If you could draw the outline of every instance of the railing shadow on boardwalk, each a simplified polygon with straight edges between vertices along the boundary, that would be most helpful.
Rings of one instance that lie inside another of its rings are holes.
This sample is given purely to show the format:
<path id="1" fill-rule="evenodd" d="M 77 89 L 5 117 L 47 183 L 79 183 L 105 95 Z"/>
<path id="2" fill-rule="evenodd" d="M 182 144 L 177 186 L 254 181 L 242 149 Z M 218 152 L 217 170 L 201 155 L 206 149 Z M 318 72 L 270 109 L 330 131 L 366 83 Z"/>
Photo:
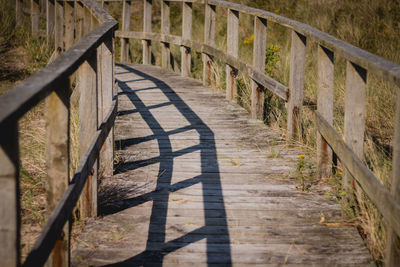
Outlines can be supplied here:
<path id="1" fill-rule="evenodd" d="M 155 158 L 125 163 L 114 171 L 118 173 L 140 168 L 156 162 L 160 163 L 156 189 L 151 192 L 129 199 L 122 201 L 122 206 L 100 207 L 103 216 L 119 212 L 119 211 L 139 205 L 148 201 L 153 201 L 146 250 L 124 261 L 106 266 L 133 266 L 150 264 L 154 266 L 161 266 L 164 258 L 167 254 L 198 241 L 206 238 L 207 250 L 207 263 L 214 257 L 222 258 L 226 265 L 231 266 L 230 240 L 219 172 L 214 135 L 212 131 L 180 97 L 164 82 L 126 65 L 118 65 L 124 69 L 143 78 L 137 80 L 149 80 L 154 82 L 155 88 L 159 88 L 180 113 L 190 122 L 189 126 L 169 131 L 165 131 L 143 102 L 138 96 L 136 92 L 151 89 L 146 87 L 134 91 L 125 82 L 117 80 L 123 94 L 126 94 L 135 106 L 135 110 L 123 111 L 121 115 L 138 112 L 153 132 L 153 136 L 120 140 L 116 141 L 121 148 L 150 140 L 157 140 L 159 148 L 159 156 Z M 166 225 L 169 194 L 199 183 L 202 183 L 203 193 L 204 211 L 199 210 L 199 214 L 204 212 L 205 225 L 176 239 L 166 242 Z M 171 184 L 172 175 L 174 167 L 173 158 L 190 153 L 200 151 L 201 163 L 201 174 L 175 184 Z M 192 130 L 198 131 L 200 144 L 173 152 L 169 135 Z M 216 243 L 218 239 L 218 253 L 213 252 L 211 245 Z M 218 228 L 218 233 L 210 230 L 209 226 L 216 225 L 217 222 Z M 212 181 L 204 176 L 212 172 Z M 161 244 L 159 248 L 154 249 L 155 242 Z M 214 194 L 208 196 L 211 189 Z"/>

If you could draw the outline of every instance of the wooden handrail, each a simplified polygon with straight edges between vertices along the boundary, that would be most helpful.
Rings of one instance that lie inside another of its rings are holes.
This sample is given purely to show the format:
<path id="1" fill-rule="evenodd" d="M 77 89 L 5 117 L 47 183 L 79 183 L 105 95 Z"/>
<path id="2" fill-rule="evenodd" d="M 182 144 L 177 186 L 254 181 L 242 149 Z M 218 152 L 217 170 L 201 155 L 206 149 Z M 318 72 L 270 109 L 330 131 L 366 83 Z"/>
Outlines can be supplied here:
<path id="1" fill-rule="evenodd" d="M 389 233 L 400 236 L 400 204 L 380 183 L 362 162 L 365 124 L 365 100 L 367 76 L 368 72 L 375 74 L 400 87 L 400 66 L 387 60 L 338 39 L 310 26 L 270 12 L 222 0 L 162 0 L 162 33 L 151 32 L 148 16 L 144 23 L 146 28 L 143 32 L 131 32 L 127 26 L 115 34 L 126 41 L 131 38 L 143 40 L 143 52 L 144 64 L 150 64 L 151 41 L 158 41 L 162 43 L 162 68 L 170 69 L 170 44 L 181 46 L 182 65 L 181 70 L 183 76 L 190 74 L 187 60 L 191 49 L 201 52 L 203 56 L 203 83 L 209 86 L 211 79 L 211 71 L 214 57 L 226 64 L 226 99 L 235 100 L 236 88 L 236 76 L 238 71 L 248 75 L 251 79 L 252 94 L 251 99 L 251 118 L 263 119 L 264 107 L 264 87 L 287 102 L 287 137 L 292 140 L 300 137 L 305 72 L 306 44 L 307 40 L 312 40 L 318 43 L 318 89 L 316 121 L 317 131 L 317 168 L 319 177 L 331 175 L 332 153 L 336 153 L 345 167 L 343 187 L 350 191 L 353 177 L 361 187 L 375 204 L 389 225 Z M 267 75 L 264 71 L 266 28 L 268 22 L 274 22 L 287 28 L 291 33 L 290 77 L 288 86 L 284 85 Z M 347 59 L 347 68 L 345 104 L 345 121 L 344 140 L 332 129 L 333 111 L 334 55 L 339 55 Z M 247 64 L 238 58 L 238 29 L 240 12 L 254 16 L 254 35 L 253 64 Z M 205 22 L 204 43 L 192 40 L 187 26 L 192 25 L 191 16 L 183 16 L 190 13 L 192 3 L 205 4 Z M 215 48 L 214 39 L 216 19 L 215 11 L 217 7 L 227 9 L 227 52 Z M 171 35 L 169 31 L 169 2 L 182 2 L 183 14 L 182 36 Z M 400 182 L 399 171 L 400 167 L 395 167 L 392 182 L 396 187 L 391 193 L 400 195 L 400 190 L 397 186 Z M 396 240 L 391 237 L 387 254 L 390 259 L 388 265 L 392 264 L 396 246 Z M 393 158 L 393 166 L 400 166 L 400 155 Z M 151 1 L 145 0 L 146 13 L 150 13 Z M 400 136 L 400 123 L 396 123 L 395 136 Z M 395 142 L 394 152 L 398 151 L 400 144 Z M 395 120 L 400 121 L 399 111 Z M 123 0 L 124 5 L 130 1 Z"/>
<path id="2" fill-rule="evenodd" d="M 55 0 L 46 6 L 52 9 L 48 13 L 47 34 L 51 34 L 50 29 L 54 29 L 55 56 L 59 56 L 45 68 L 39 71 L 0 97 L 0 184 L 0 193 L 2 200 L 0 207 L 0 240 L 2 247 L 0 251 L 0 266 L 20 266 L 20 234 L 19 173 L 18 120 L 41 101 L 46 99 L 46 162 L 48 185 L 47 194 L 48 210 L 52 212 L 43 231 L 23 265 L 28 266 L 40 266 L 47 262 L 49 266 L 69 266 L 69 220 L 84 186 L 92 190 L 90 196 L 83 197 L 85 205 L 80 206 L 80 216 L 97 216 L 97 188 L 92 185 L 97 183 L 97 175 L 111 175 L 113 166 L 113 138 L 110 134 L 117 113 L 114 85 L 114 53 L 113 48 L 114 32 L 118 26 L 117 22 L 93 0 L 67 1 Z M 70 101 L 72 84 L 76 84 L 74 91 L 80 94 L 79 106 L 80 112 L 80 130 L 86 138 L 80 145 L 82 155 L 79 168 L 72 181 L 69 181 L 70 157 L 69 153 Z M 37 32 L 38 1 L 31 1 L 32 28 L 33 32 Z M 21 1 L 17 0 L 16 20 L 21 19 Z"/>

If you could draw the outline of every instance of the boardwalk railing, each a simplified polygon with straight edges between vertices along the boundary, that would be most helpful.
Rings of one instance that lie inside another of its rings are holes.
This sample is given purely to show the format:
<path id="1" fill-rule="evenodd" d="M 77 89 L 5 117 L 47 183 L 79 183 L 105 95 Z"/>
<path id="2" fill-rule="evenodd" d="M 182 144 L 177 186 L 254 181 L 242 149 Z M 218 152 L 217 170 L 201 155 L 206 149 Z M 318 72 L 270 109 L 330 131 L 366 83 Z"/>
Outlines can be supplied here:
<path id="1" fill-rule="evenodd" d="M 50 24 L 55 30 L 55 50 L 61 55 L 45 68 L 0 97 L 0 194 L 1 198 L 0 211 L 0 266 L 20 266 L 20 227 L 19 176 L 20 162 L 18 140 L 18 120 L 41 101 L 46 100 L 46 160 L 48 189 L 47 194 L 47 208 L 52 212 L 41 234 L 23 265 L 28 266 L 41 266 L 47 261 L 52 266 L 69 266 L 69 220 L 84 187 L 86 187 L 81 201 L 80 216 L 97 216 L 97 175 L 106 174 L 111 176 L 113 167 L 113 142 L 112 129 L 117 109 L 116 100 L 114 100 L 114 53 L 113 48 L 114 32 L 118 26 L 117 22 L 96 3 L 92 0 L 81 1 L 48 1 L 53 7 L 47 10 L 54 12 Z M 80 132 L 80 148 L 81 158 L 79 167 L 70 181 L 70 155 L 69 151 L 70 137 L 70 98 L 74 87 L 78 92 L 79 98 Z M 31 0 L 34 6 L 38 1 Z M 17 4 L 23 2 L 17 0 Z"/>
<path id="2" fill-rule="evenodd" d="M 121 38 L 121 61 L 128 61 L 130 38 L 141 39 L 143 44 L 143 64 L 150 64 L 151 41 L 158 41 L 162 43 L 161 48 L 162 68 L 171 69 L 170 44 L 181 46 L 181 76 L 190 76 L 191 51 L 195 50 L 203 53 L 203 83 L 208 86 L 211 80 L 213 59 L 218 59 L 226 64 L 226 98 L 233 101 L 236 96 L 236 79 L 238 70 L 251 78 L 251 118 L 262 119 L 264 112 L 264 93 L 266 88 L 287 102 L 287 136 L 291 139 L 299 138 L 303 100 L 306 48 L 308 38 L 318 43 L 318 84 L 317 107 L 315 118 L 317 129 L 317 142 L 318 170 L 319 176 L 329 176 L 332 168 L 332 151 L 340 159 L 346 170 L 343 183 L 345 188 L 352 189 L 349 185 L 353 177 L 376 206 L 386 220 L 389 227 L 386 257 L 386 265 L 393 266 L 400 258 L 399 251 L 396 250 L 400 228 L 400 96 L 398 93 L 395 132 L 393 147 L 393 174 L 389 193 L 362 161 L 364 140 L 367 72 L 375 74 L 400 87 L 400 66 L 335 38 L 308 25 L 262 10 L 220 0 L 177 0 L 169 1 L 161 0 L 161 33 L 152 32 L 152 0 L 144 0 L 144 9 L 143 32 L 134 32 L 129 30 L 131 1 L 124 0 L 122 7 L 122 30 L 116 32 L 116 36 Z M 267 75 L 265 71 L 266 45 L 266 30 L 268 21 L 284 26 L 291 31 L 290 74 L 288 86 L 284 85 Z M 332 126 L 333 116 L 334 54 L 344 57 L 347 61 L 346 81 L 344 138 L 337 133 Z M 254 16 L 254 31 L 253 64 L 247 64 L 238 58 L 239 38 L 239 17 L 241 13 Z M 191 39 L 192 17 L 192 4 L 205 4 L 204 42 L 199 42 Z M 223 51 L 215 47 L 216 8 L 226 9 L 227 15 L 227 51 Z M 182 35 L 178 36 L 170 34 L 170 2 L 182 2 Z"/>
<path id="3" fill-rule="evenodd" d="M 252 118 L 262 119 L 264 111 L 264 93 L 266 88 L 287 102 L 287 135 L 289 139 L 299 138 L 303 99 L 306 50 L 307 39 L 318 42 L 318 90 L 316 111 L 318 170 L 320 176 L 330 175 L 332 162 L 332 151 L 339 158 L 347 171 L 343 186 L 350 188 L 348 184 L 354 178 L 382 214 L 388 225 L 386 264 L 393 267 L 400 259 L 398 245 L 400 230 L 400 96 L 398 92 L 395 131 L 393 145 L 393 172 L 390 192 L 386 190 L 362 161 L 365 123 L 365 107 L 367 72 L 373 73 L 400 87 L 400 66 L 335 38 L 308 25 L 262 10 L 220 0 L 177 0 L 169 1 L 161 0 L 161 33 L 152 32 L 152 0 L 144 0 L 143 32 L 130 31 L 131 0 L 107 0 L 101 2 L 122 1 L 122 30 L 115 33 L 121 40 L 121 61 L 127 62 L 129 58 L 129 39 L 142 39 L 144 64 L 151 64 L 151 41 L 159 41 L 162 45 L 162 68 L 171 69 L 171 44 L 181 46 L 181 76 L 190 76 L 191 50 L 200 51 L 203 55 L 203 83 L 208 86 L 212 79 L 212 66 L 216 58 L 226 63 L 226 98 L 234 101 L 236 94 L 236 78 L 239 71 L 249 76 L 252 80 L 251 113 Z M 112 59 L 113 51 L 112 46 L 113 32 L 118 24 L 92 1 L 48 1 L 47 19 L 55 17 L 55 37 L 56 51 L 62 51 L 69 41 L 83 33 L 88 34 L 46 68 L 33 76 L 0 98 L 0 123 L 1 127 L 0 174 L 2 203 L 0 207 L 1 242 L 0 265 L 18 265 L 19 219 L 18 180 L 19 164 L 17 119 L 48 95 L 48 104 L 53 111 L 48 117 L 48 131 L 47 154 L 49 183 L 65 194 L 55 193 L 61 200 L 56 207 L 45 228 L 25 264 L 44 263 L 53 246 L 63 247 L 57 243 L 63 228 L 77 201 L 86 179 L 88 192 L 96 185 L 96 168 L 92 168 L 97 160 L 111 168 L 112 160 L 112 148 L 99 151 L 112 127 L 117 105 L 111 101 L 113 95 L 112 86 Z M 280 83 L 265 73 L 266 28 L 269 21 L 283 26 L 291 31 L 290 74 L 288 86 Z M 71 76 L 75 71 L 81 94 L 81 144 L 84 151 L 80 167 L 68 187 L 68 101 Z M 347 61 L 346 80 L 344 137 L 340 136 L 332 127 L 333 113 L 334 54 L 344 57 Z M 239 38 L 239 17 L 241 13 L 254 16 L 254 31 L 253 64 L 248 64 L 238 58 Z M 215 47 L 216 7 L 227 11 L 227 52 Z M 204 42 L 199 42 L 191 39 L 193 3 L 205 5 Z M 170 2 L 182 2 L 182 36 L 170 35 Z M 96 216 L 95 190 L 91 190 L 93 197 L 85 206 L 87 215 Z M 17 0 L 17 18 L 22 13 L 18 8 L 22 0 Z M 75 20 L 71 20 L 73 12 L 72 5 L 75 9 Z M 48 26 L 49 33 L 53 27 L 51 21 Z M 39 1 L 32 0 L 32 6 Z M 48 8 L 55 3 L 55 8 Z"/>

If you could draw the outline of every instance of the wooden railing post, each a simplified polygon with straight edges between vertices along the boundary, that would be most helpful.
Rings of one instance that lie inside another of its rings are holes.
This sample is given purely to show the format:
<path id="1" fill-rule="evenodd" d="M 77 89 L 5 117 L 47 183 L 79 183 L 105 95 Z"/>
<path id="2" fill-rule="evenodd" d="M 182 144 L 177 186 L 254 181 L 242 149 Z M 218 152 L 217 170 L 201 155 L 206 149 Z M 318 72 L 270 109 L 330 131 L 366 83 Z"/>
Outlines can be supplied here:
<path id="1" fill-rule="evenodd" d="M 239 25 L 239 12 L 235 10 L 228 9 L 227 20 L 227 53 L 232 56 L 236 58 L 238 57 L 238 51 L 239 45 L 238 47 Z M 226 100 L 235 100 L 237 95 L 236 82 L 237 70 L 231 66 L 227 64 L 226 67 Z"/>
<path id="2" fill-rule="evenodd" d="M 79 136 L 80 144 L 80 152 L 81 158 L 85 155 L 93 139 L 98 127 L 97 90 L 97 53 L 92 53 L 81 66 L 78 71 L 80 91 L 79 113 L 80 121 L 80 132 Z M 89 176 L 85 184 L 80 201 L 82 218 L 89 217 L 93 217 L 97 216 L 97 161 L 92 170 L 92 175 Z"/>
<path id="3" fill-rule="evenodd" d="M 83 30 L 83 35 L 87 35 L 92 29 L 92 15 L 88 9 L 84 7 L 83 10 L 83 25 L 84 23 Z"/>
<path id="4" fill-rule="evenodd" d="M 21 26 L 23 17 L 23 0 L 16 0 L 16 26 L 19 27 Z"/>
<path id="5" fill-rule="evenodd" d="M 64 28 L 64 19 L 63 6 L 63 2 L 61 1 L 55 0 L 55 29 L 54 27 L 55 35 L 55 50 L 58 55 L 59 55 L 63 52 L 64 48 L 63 42 Z"/>
<path id="6" fill-rule="evenodd" d="M 46 191 L 47 195 L 47 203 L 48 215 L 50 215 L 56 207 L 67 188 L 69 183 L 69 165 L 70 161 L 69 150 L 70 135 L 69 137 L 70 115 L 69 107 L 70 103 L 70 92 L 69 88 L 70 84 L 70 79 L 61 79 L 57 84 L 57 89 L 50 94 L 46 100 L 46 105 L 47 109 L 46 116 L 46 155 L 47 181 L 48 187 Z M 69 266 L 69 222 L 63 227 L 63 231 L 58 238 L 50 256 L 49 257 L 46 266 Z"/>
<path id="7" fill-rule="evenodd" d="M 55 7 L 54 0 L 47 0 L 46 3 L 46 32 L 47 44 L 48 46 L 52 44 L 54 40 L 54 36 L 55 18 Z"/>
<path id="8" fill-rule="evenodd" d="M 400 94 L 397 90 L 397 104 L 395 120 L 395 130 L 393 142 L 393 159 L 392 168 L 393 168 L 391 180 L 391 186 L 390 191 L 396 201 L 400 203 Z M 400 241 L 399 236 L 395 233 L 393 229 L 388 226 L 387 231 L 385 258 L 385 266 L 389 267 L 400 266 Z"/>
<path id="9" fill-rule="evenodd" d="M 64 39 L 65 50 L 68 50 L 74 43 L 75 34 L 74 36 L 75 25 L 74 2 L 68 1 L 69 2 L 65 2 L 64 15 L 65 24 Z"/>
<path id="10" fill-rule="evenodd" d="M 39 25 L 40 13 L 40 9 L 39 0 L 31 0 L 31 27 L 32 35 L 34 36 L 38 36 L 39 32 Z"/>
<path id="11" fill-rule="evenodd" d="M 332 126 L 333 120 L 333 101 L 334 79 L 334 53 L 319 44 L 318 49 L 318 74 L 317 109 L 320 115 Z M 324 177 L 329 177 L 332 169 L 332 150 L 317 130 L 316 136 L 317 142 L 317 170 L 319 178 Z"/>
<path id="12" fill-rule="evenodd" d="M 363 159 L 364 138 L 365 124 L 366 100 L 366 93 L 367 71 L 363 68 L 347 60 L 346 75 L 345 109 L 344 122 L 344 141 L 361 160 Z M 353 187 L 352 184 L 353 180 L 350 173 L 346 170 L 344 170 L 343 177 L 343 187 L 350 192 Z M 356 185 L 354 183 L 354 189 L 356 189 Z"/>
<path id="13" fill-rule="evenodd" d="M 20 213 L 19 190 L 19 156 L 18 133 L 18 122 L 16 121 L 2 128 L 0 135 L 0 195 L 1 199 L 0 210 L 0 243 L 1 247 L 0 252 L 0 266 L 10 266 L 14 267 L 19 266 L 20 260 Z"/>
<path id="14" fill-rule="evenodd" d="M 109 39 L 108 37 L 97 49 L 98 79 L 98 129 L 105 119 L 112 105 L 114 80 L 113 82 L 113 39 L 111 35 Z M 113 136 L 112 131 L 107 138 L 100 152 L 99 159 L 99 177 L 107 176 L 111 176 L 113 173 Z"/>
<path id="15" fill-rule="evenodd" d="M 258 70 L 264 73 L 265 71 L 266 45 L 266 33 L 267 21 L 264 19 L 256 16 L 254 19 L 254 33 L 253 56 L 253 67 Z M 252 91 L 251 98 L 251 115 L 252 119 L 264 120 L 264 102 L 265 96 L 264 92 L 265 88 L 255 82 L 256 81 L 251 80 L 251 87 Z"/>
<path id="16" fill-rule="evenodd" d="M 306 44 L 306 37 L 303 35 L 293 30 L 292 29 L 291 39 L 291 57 L 290 66 L 289 95 L 288 104 L 287 135 L 288 139 L 296 139 L 300 137 L 301 121 L 301 111 L 303 102 L 304 80 L 305 66 Z"/>
<path id="17" fill-rule="evenodd" d="M 169 1 L 165 1 L 163 0 L 161 4 L 161 33 L 164 34 L 170 34 L 170 3 Z M 170 44 L 165 42 L 162 42 L 161 52 L 162 54 L 162 63 L 161 61 L 162 68 L 167 69 L 171 69 L 171 64 L 170 59 L 171 55 L 170 50 Z"/>
<path id="18" fill-rule="evenodd" d="M 216 7 L 217 6 L 206 3 L 205 6 L 205 19 L 204 36 L 204 40 L 205 44 L 212 46 L 216 45 L 215 44 L 215 36 L 216 14 Z M 203 84 L 207 86 L 211 85 L 212 77 L 212 66 L 213 62 L 212 57 L 204 53 L 202 54 L 203 64 Z"/>
<path id="19" fill-rule="evenodd" d="M 192 23 L 192 3 L 190 2 L 183 2 L 182 5 L 182 39 L 186 39 L 189 40 L 191 39 Z M 190 77 L 191 71 L 191 52 L 190 47 L 182 46 L 181 47 L 181 75 L 185 77 Z"/>
<path id="20" fill-rule="evenodd" d="M 144 0 L 144 12 L 143 31 L 146 32 L 152 32 L 152 0 Z M 151 41 L 149 40 L 142 40 L 143 52 L 143 64 L 151 64 Z"/>
<path id="21" fill-rule="evenodd" d="M 84 34 L 84 8 L 81 2 L 76 2 L 75 7 L 75 18 L 76 36 L 76 40 L 80 40 L 83 36 Z"/>
<path id="22" fill-rule="evenodd" d="M 129 31 L 130 29 L 130 13 L 131 13 L 130 9 L 131 5 L 131 1 L 127 1 L 125 0 L 123 1 L 122 20 L 122 31 Z M 129 39 L 127 38 L 121 38 L 121 62 L 129 62 Z"/>

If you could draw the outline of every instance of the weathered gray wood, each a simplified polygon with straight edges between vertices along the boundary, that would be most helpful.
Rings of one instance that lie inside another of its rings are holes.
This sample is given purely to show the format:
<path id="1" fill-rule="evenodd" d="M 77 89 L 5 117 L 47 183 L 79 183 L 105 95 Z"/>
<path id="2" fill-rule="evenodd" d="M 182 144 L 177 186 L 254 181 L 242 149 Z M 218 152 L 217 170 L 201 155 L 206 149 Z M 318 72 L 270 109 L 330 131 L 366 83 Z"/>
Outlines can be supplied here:
<path id="1" fill-rule="evenodd" d="M 131 5 L 131 1 L 127 1 L 125 0 L 123 1 L 122 14 L 122 30 L 125 31 L 129 31 L 130 25 L 130 16 L 131 12 L 130 9 Z M 121 62 L 128 62 L 129 60 L 129 39 L 127 38 L 121 38 Z"/>
<path id="2" fill-rule="evenodd" d="M 114 124 L 114 121 L 117 114 L 117 104 L 115 100 L 113 106 L 108 115 L 106 121 L 101 130 L 97 132 L 86 153 L 82 159 L 78 168 L 72 180 L 62 198 L 48 220 L 42 232 L 24 263 L 23 267 L 36 266 L 40 266 L 44 264 L 51 251 L 51 249 L 56 242 L 57 237 L 68 220 L 81 194 L 91 170 L 95 164 L 100 150 L 111 130 Z"/>
<path id="3" fill-rule="evenodd" d="M 360 159 L 363 159 L 364 145 L 365 118 L 366 106 L 366 93 L 367 71 L 351 62 L 347 60 L 346 75 L 345 109 L 344 122 L 344 138 L 345 142 Z M 353 189 L 357 190 L 355 182 L 352 186 L 352 179 L 348 172 L 344 169 L 343 178 L 343 187 L 347 190 L 351 191 Z"/>
<path id="4" fill-rule="evenodd" d="M 99 46 L 97 53 L 98 59 L 98 71 L 99 69 L 98 78 L 98 126 L 99 128 L 106 118 L 112 105 L 114 83 L 113 76 L 113 48 L 112 37 Z M 103 146 L 99 156 L 100 160 L 99 167 L 99 177 L 107 176 L 111 176 L 113 173 L 113 134 L 111 133 L 107 138 Z"/>
<path id="5" fill-rule="evenodd" d="M 47 186 L 46 192 L 47 196 L 47 207 L 49 216 L 55 208 L 62 197 L 69 184 L 69 165 L 70 161 L 69 152 L 69 144 L 70 140 L 69 133 L 70 118 L 69 107 L 70 83 L 69 79 L 61 79 L 58 84 L 57 91 L 51 93 L 46 100 L 47 115 L 46 122 L 46 152 Z M 59 234 L 51 255 L 48 260 L 46 266 L 69 266 L 69 227 L 67 223 L 61 234 Z"/>
<path id="6" fill-rule="evenodd" d="M 80 145 L 80 151 L 81 159 L 86 154 L 98 127 L 97 90 L 98 89 L 97 82 L 98 82 L 97 77 L 98 70 L 97 61 L 97 54 L 94 53 L 85 61 L 79 69 L 78 75 L 79 75 L 80 96 L 79 107 L 80 129 L 79 137 Z M 97 216 L 97 180 L 98 168 L 96 162 L 87 180 L 83 194 L 80 203 L 81 207 L 80 211 L 83 218 L 88 217 L 93 217 Z"/>
<path id="7" fill-rule="evenodd" d="M 64 17 L 65 25 L 64 36 L 64 40 L 65 50 L 68 50 L 74 44 L 75 40 L 75 13 L 74 8 L 75 2 L 66 2 L 64 8 Z"/>
<path id="8" fill-rule="evenodd" d="M 31 0 L 31 8 L 30 12 L 31 18 L 31 32 L 33 36 L 37 36 L 39 32 L 39 25 L 40 13 L 40 9 L 39 0 Z"/>
<path id="9" fill-rule="evenodd" d="M 207 4 L 205 6 L 205 14 L 204 39 L 204 43 L 211 46 L 214 46 L 215 42 L 215 37 L 216 15 L 216 6 Z M 212 77 L 213 62 L 211 57 L 203 52 L 202 56 L 203 64 L 203 84 L 207 86 L 211 85 Z"/>
<path id="10" fill-rule="evenodd" d="M 317 110 L 331 126 L 333 122 L 333 102 L 334 80 L 334 56 L 333 52 L 319 45 L 318 48 L 318 73 Z M 330 177 L 332 169 L 332 151 L 326 142 L 318 132 L 316 133 L 317 145 L 317 170 L 319 178 L 326 177 Z"/>
<path id="11" fill-rule="evenodd" d="M 55 24 L 54 28 L 55 34 L 54 39 L 55 47 L 55 51 L 58 55 L 59 57 L 64 50 L 63 38 L 64 34 L 64 18 L 63 3 L 59 1 L 55 0 Z"/>
<path id="12" fill-rule="evenodd" d="M 183 2 L 182 5 L 182 39 L 186 39 L 189 40 L 191 39 L 192 25 L 192 3 L 188 2 Z M 184 77 L 190 77 L 191 73 L 191 52 L 190 47 L 181 46 L 180 51 L 181 49 L 181 75 Z"/>
<path id="13" fill-rule="evenodd" d="M 84 23 L 83 30 L 83 35 L 85 35 L 92 31 L 93 28 L 92 23 L 94 22 L 92 16 L 92 15 L 89 9 L 85 8 L 83 10 L 84 14 L 83 16 L 84 20 L 83 25 Z"/>
<path id="14" fill-rule="evenodd" d="M 46 3 L 46 32 L 47 44 L 48 46 L 54 43 L 54 37 L 55 17 L 55 6 L 54 1 L 56 0 L 47 0 Z"/>
<path id="15" fill-rule="evenodd" d="M 163 0 L 161 4 L 161 33 L 164 34 L 170 34 L 170 3 L 169 1 L 165 1 Z M 161 66 L 165 69 L 171 70 L 171 64 L 170 60 L 171 56 L 170 48 L 170 44 L 166 42 L 163 42 L 161 47 L 162 51 L 161 50 L 162 55 L 162 59 Z"/>
<path id="16" fill-rule="evenodd" d="M 341 160 L 345 167 L 358 182 L 361 186 L 361 187 L 378 209 L 388 223 L 399 236 L 400 233 L 400 206 L 399 204 L 390 193 L 373 174 L 336 132 L 331 125 L 323 119 L 321 115 L 316 111 L 316 121 L 318 130 L 334 151 Z"/>
<path id="17" fill-rule="evenodd" d="M 300 131 L 301 127 L 301 111 L 303 102 L 304 80 L 305 65 L 306 45 L 306 37 L 295 31 L 292 31 L 291 38 L 291 53 L 290 64 L 289 95 L 287 109 L 288 116 L 287 121 L 287 135 L 288 139 L 298 139 L 301 135 Z"/>
<path id="18" fill-rule="evenodd" d="M 83 3 L 77 2 L 75 4 L 75 23 L 76 35 L 76 39 L 77 41 L 81 39 L 83 37 L 84 33 L 84 8 L 82 4 Z"/>
<path id="19" fill-rule="evenodd" d="M 0 136 L 0 196 L 2 200 L 0 206 L 0 241 L 1 245 L 0 254 L 0 266 L 10 266 L 15 267 L 19 266 L 20 260 L 20 214 L 19 191 L 19 157 L 18 134 L 18 124 L 16 120 L 15 122 L 2 129 Z"/>
<path id="20" fill-rule="evenodd" d="M 23 0 L 16 0 L 16 10 L 15 8 L 16 16 L 16 27 L 20 27 L 22 23 L 23 13 Z"/>
<path id="21" fill-rule="evenodd" d="M 395 132 L 393 142 L 393 159 L 392 168 L 393 168 L 391 180 L 391 186 L 390 191 L 394 198 L 399 204 L 400 200 L 400 94 L 398 90 L 397 95 L 397 104 L 395 122 Z M 389 226 L 387 228 L 387 232 L 385 258 L 385 266 L 391 267 L 400 265 L 400 244 L 399 235 Z"/>
<path id="22" fill-rule="evenodd" d="M 266 46 L 266 32 L 267 22 L 264 18 L 256 17 L 254 19 L 254 32 L 253 55 L 253 67 L 261 72 L 265 72 Z M 264 88 L 253 80 L 251 80 L 251 117 L 254 119 L 264 120 L 264 103 L 265 97 L 264 92 Z"/>
<path id="23" fill-rule="evenodd" d="M 152 32 L 152 0 L 143 0 L 144 2 L 144 8 L 143 27 L 143 32 Z M 151 41 L 149 40 L 142 40 L 143 52 L 143 64 L 151 64 Z"/>
<path id="24" fill-rule="evenodd" d="M 238 51 L 239 45 L 238 41 L 239 31 L 239 12 L 228 8 L 227 13 L 227 54 L 236 58 L 238 57 Z M 236 97 L 237 93 L 236 83 L 237 69 L 233 68 L 231 65 L 227 64 L 226 67 L 226 100 L 236 101 Z"/>

